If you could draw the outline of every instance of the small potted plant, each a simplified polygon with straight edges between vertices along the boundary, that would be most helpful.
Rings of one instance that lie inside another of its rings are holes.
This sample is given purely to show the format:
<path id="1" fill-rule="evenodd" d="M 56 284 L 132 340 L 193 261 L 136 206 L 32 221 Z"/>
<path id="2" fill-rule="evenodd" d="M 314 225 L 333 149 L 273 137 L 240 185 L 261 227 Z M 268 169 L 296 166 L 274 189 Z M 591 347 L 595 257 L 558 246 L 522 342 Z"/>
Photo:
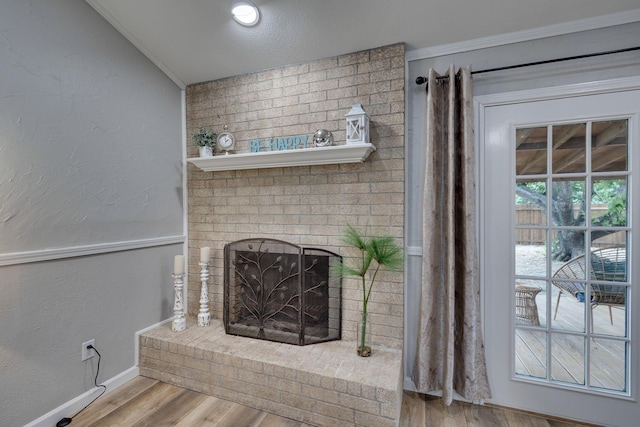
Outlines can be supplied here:
<path id="1" fill-rule="evenodd" d="M 362 294 L 362 308 L 361 319 L 358 325 L 357 334 L 357 352 L 360 357 L 369 357 L 372 352 L 369 343 L 368 313 L 367 308 L 372 289 L 378 273 L 383 268 L 392 271 L 402 271 L 404 261 L 401 247 L 397 245 L 393 238 L 389 236 L 375 237 L 362 236 L 358 231 L 348 224 L 341 240 L 359 251 L 354 266 L 349 266 L 340 261 L 334 268 L 335 273 L 340 277 L 356 276 L 360 278 Z"/>
<path id="2" fill-rule="evenodd" d="M 204 127 L 200 127 L 198 132 L 193 134 L 192 138 L 196 144 L 199 148 L 199 153 L 200 157 L 212 157 L 213 153 L 217 140 L 217 134 L 215 131 L 208 129 Z"/>

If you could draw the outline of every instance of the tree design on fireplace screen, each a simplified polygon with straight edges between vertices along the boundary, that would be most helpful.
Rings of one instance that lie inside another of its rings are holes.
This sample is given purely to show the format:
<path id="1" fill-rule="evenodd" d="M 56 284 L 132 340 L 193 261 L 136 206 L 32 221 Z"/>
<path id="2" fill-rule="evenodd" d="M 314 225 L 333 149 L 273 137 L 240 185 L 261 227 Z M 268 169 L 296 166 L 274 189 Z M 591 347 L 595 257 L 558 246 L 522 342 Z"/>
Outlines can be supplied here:
<path id="1" fill-rule="evenodd" d="M 224 245 L 224 321 L 226 333 L 230 334 L 298 345 L 303 345 L 341 339 L 341 279 L 331 274 L 332 266 L 341 260 L 340 255 L 321 249 L 303 247 L 279 240 L 262 238 L 240 240 Z"/>

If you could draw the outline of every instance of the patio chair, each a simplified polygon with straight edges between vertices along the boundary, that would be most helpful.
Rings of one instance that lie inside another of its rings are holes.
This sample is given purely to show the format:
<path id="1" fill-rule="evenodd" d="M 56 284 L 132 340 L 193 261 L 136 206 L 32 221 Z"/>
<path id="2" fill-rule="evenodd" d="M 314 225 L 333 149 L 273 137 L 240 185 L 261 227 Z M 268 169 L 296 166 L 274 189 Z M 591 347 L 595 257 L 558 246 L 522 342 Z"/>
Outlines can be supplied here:
<path id="1" fill-rule="evenodd" d="M 591 280 L 604 281 L 625 282 L 627 278 L 626 248 L 622 246 L 596 249 L 591 252 Z M 554 273 L 552 282 L 559 290 L 554 316 L 556 320 L 561 294 L 566 293 L 573 296 L 580 302 L 585 302 L 586 297 L 585 286 L 584 282 L 563 280 L 568 279 L 578 280 L 586 277 L 585 253 L 566 262 Z M 610 321 L 613 326 L 612 307 L 624 307 L 626 296 L 626 286 L 597 283 L 591 283 L 590 297 L 592 310 L 599 305 L 605 305 L 609 307 Z M 593 315 L 590 319 L 593 323 Z"/>

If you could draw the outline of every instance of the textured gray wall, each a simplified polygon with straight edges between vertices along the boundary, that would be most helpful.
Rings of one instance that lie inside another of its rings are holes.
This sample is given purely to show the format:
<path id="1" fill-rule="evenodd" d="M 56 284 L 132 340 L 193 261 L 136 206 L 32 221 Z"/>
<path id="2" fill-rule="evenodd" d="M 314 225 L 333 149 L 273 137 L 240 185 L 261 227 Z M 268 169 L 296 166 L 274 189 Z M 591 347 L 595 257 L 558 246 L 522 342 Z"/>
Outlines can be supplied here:
<path id="1" fill-rule="evenodd" d="M 2 155 L 0 174 L 0 253 L 6 253 L 153 237 L 163 228 L 166 235 L 182 234 L 182 225 L 173 214 L 181 209 L 181 188 L 180 113 L 179 90 L 133 47 L 125 41 L 82 0 L 23 2 L 4 0 L 0 17 L 0 151 Z"/>
<path id="2" fill-rule="evenodd" d="M 183 235 L 182 179 L 181 90 L 82 0 L 0 0 L 0 254 L 5 254 Z M 170 277 L 173 255 L 183 252 L 181 243 L 157 247 L 0 267 L 0 426 L 16 426 L 26 424 L 92 388 L 97 358 L 85 363 L 80 361 L 81 342 L 94 338 L 103 358 L 99 381 L 104 381 L 134 366 L 134 332 L 170 317 L 173 299 Z"/>

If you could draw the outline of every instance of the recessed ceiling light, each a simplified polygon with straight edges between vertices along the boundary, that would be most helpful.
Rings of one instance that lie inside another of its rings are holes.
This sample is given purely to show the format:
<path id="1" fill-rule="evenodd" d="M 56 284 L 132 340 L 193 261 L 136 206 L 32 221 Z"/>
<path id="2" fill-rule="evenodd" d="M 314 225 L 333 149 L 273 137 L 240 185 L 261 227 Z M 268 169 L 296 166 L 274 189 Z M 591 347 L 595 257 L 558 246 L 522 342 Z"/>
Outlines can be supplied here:
<path id="1" fill-rule="evenodd" d="M 248 0 L 240 0 L 232 2 L 232 13 L 233 17 L 236 21 L 242 25 L 247 26 L 251 26 L 256 25 L 260 17 L 258 8 L 255 4 Z"/>

